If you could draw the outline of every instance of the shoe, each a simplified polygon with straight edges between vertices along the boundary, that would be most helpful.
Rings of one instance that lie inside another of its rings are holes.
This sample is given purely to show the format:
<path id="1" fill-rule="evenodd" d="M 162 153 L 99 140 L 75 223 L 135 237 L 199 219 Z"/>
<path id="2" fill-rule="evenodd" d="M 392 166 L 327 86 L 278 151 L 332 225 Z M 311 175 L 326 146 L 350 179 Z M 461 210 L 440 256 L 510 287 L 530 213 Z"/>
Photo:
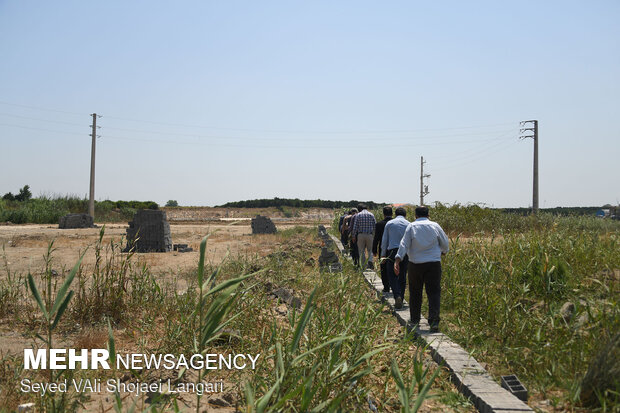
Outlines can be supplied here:
<path id="1" fill-rule="evenodd" d="M 367 269 L 372 270 L 374 270 L 374 267 L 373 262 L 368 262 L 367 265 Z"/>
<path id="2" fill-rule="evenodd" d="M 414 323 L 410 322 L 408 322 L 407 325 L 407 332 L 409 333 L 413 332 L 417 334 L 419 330 L 419 322 Z"/>
<path id="3" fill-rule="evenodd" d="M 384 288 L 383 291 L 384 295 L 385 294 L 390 292 L 390 288 Z"/>
<path id="4" fill-rule="evenodd" d="M 437 324 L 435 324 L 430 326 L 430 333 L 437 333 L 439 332 L 439 328 Z"/>
<path id="5" fill-rule="evenodd" d="M 396 297 L 395 300 L 395 308 L 397 309 L 401 309 L 403 306 L 403 301 L 402 297 Z"/>

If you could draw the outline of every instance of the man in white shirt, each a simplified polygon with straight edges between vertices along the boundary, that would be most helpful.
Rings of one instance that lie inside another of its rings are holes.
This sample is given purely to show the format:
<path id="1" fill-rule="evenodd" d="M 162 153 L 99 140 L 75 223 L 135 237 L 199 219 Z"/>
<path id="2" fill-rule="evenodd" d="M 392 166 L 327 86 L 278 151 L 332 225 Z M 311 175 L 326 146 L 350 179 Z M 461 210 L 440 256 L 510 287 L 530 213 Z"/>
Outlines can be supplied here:
<path id="1" fill-rule="evenodd" d="M 408 268 L 410 300 L 410 321 L 412 325 L 417 325 L 420 321 L 422 298 L 422 289 L 425 287 L 429 303 L 429 312 L 428 321 L 432 332 L 437 332 L 440 319 L 440 307 L 441 256 L 447 254 L 449 250 L 449 240 L 442 228 L 436 223 L 428 219 L 429 213 L 428 207 L 420 206 L 415 209 L 416 220 L 409 224 L 400 243 L 394 264 L 394 272 L 398 275 L 400 268 L 400 262 L 406 254 L 409 260 Z"/>

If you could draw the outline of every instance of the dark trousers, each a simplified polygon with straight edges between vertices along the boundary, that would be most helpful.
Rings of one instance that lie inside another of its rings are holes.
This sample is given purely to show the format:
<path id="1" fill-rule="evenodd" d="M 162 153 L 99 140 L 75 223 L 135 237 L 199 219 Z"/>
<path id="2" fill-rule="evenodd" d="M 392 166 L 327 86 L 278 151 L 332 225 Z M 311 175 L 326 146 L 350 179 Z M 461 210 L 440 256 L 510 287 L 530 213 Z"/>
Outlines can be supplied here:
<path id="1" fill-rule="evenodd" d="M 353 242 L 352 238 L 351 240 L 350 238 L 351 256 L 355 265 L 357 266 L 359 263 L 359 252 L 357 244 L 357 242 Z"/>
<path id="2" fill-rule="evenodd" d="M 440 284 L 442 271 L 441 266 L 441 262 L 431 262 L 416 264 L 409 262 L 408 266 L 409 278 L 410 306 L 410 315 L 412 324 L 418 324 L 421 316 L 422 294 L 422 289 L 425 288 L 429 304 L 429 312 L 428 321 L 431 326 L 438 325 L 440 320 L 440 297 L 441 289 Z"/>
<path id="3" fill-rule="evenodd" d="M 396 275 L 394 271 L 394 263 L 395 259 L 398 249 L 387 250 L 388 254 L 387 267 L 388 277 L 390 285 L 394 298 L 399 297 L 404 298 L 405 291 L 406 287 L 407 277 L 408 258 L 406 254 L 399 264 L 399 275 Z"/>
<path id="4" fill-rule="evenodd" d="M 387 270 L 388 261 L 386 260 L 381 260 L 380 265 L 380 270 L 381 278 L 384 290 L 386 292 L 390 290 L 390 285 Z"/>

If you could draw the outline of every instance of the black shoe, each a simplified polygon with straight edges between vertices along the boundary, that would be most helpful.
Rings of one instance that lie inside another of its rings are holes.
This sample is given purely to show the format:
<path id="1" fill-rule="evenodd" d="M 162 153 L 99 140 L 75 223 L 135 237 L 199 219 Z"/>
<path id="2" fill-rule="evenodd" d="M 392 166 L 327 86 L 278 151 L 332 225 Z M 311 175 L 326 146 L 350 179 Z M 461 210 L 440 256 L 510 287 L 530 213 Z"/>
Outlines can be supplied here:
<path id="1" fill-rule="evenodd" d="M 390 288 L 384 288 L 383 291 L 383 293 L 388 293 L 390 292 Z"/>
<path id="2" fill-rule="evenodd" d="M 435 324 L 430 326 L 430 333 L 437 333 L 439 332 L 439 328 L 437 324 Z"/>
<path id="3" fill-rule="evenodd" d="M 395 300 L 395 308 L 398 309 L 402 309 L 403 305 L 403 301 L 402 297 L 396 297 Z"/>
<path id="4" fill-rule="evenodd" d="M 407 325 L 407 331 L 409 332 L 413 332 L 417 333 L 419 330 L 419 322 L 414 323 L 410 322 Z"/>

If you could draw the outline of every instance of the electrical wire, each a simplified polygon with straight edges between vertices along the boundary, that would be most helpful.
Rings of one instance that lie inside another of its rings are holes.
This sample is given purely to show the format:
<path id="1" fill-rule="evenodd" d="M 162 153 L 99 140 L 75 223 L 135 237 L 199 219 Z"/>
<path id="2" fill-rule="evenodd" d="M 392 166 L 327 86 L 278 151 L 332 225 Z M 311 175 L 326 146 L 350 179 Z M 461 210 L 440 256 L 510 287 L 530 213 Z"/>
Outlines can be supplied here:
<path id="1" fill-rule="evenodd" d="M 372 130 L 365 129 L 361 130 L 337 131 L 313 130 L 300 130 L 266 129 L 236 128 L 226 127 L 219 127 L 203 125 L 175 123 L 120 117 L 111 115 L 105 115 L 105 119 L 112 119 L 140 123 L 163 125 L 186 128 L 193 128 L 249 132 L 272 133 L 307 134 L 329 134 L 333 135 L 346 134 L 362 135 L 367 134 L 378 134 L 405 133 L 410 134 L 420 132 L 430 132 L 455 130 L 478 129 L 512 126 L 518 126 L 518 122 L 510 122 L 482 125 L 471 125 L 455 127 L 428 128 L 418 129 Z M 0 104 L 34 110 L 69 114 L 79 116 L 90 116 L 91 114 L 81 113 L 68 111 L 14 103 L 4 101 L 0 101 Z"/>

